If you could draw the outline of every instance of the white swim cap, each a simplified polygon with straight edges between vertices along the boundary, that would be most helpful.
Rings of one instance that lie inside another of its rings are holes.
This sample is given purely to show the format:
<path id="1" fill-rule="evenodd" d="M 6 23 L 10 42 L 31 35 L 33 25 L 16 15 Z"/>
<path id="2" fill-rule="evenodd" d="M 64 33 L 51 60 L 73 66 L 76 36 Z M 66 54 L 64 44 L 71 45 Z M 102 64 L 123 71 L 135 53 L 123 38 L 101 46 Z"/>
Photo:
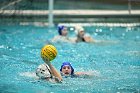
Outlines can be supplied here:
<path id="1" fill-rule="evenodd" d="M 78 32 L 83 31 L 84 31 L 84 28 L 81 26 L 75 26 L 75 33 L 78 34 Z"/>
<path id="2" fill-rule="evenodd" d="M 91 34 L 87 33 L 83 36 L 86 37 L 90 37 L 90 35 Z"/>
<path id="3" fill-rule="evenodd" d="M 49 66 L 46 64 L 42 64 L 40 65 L 39 65 L 36 71 L 36 75 L 40 78 L 44 79 L 48 77 L 51 77 L 51 72 Z"/>

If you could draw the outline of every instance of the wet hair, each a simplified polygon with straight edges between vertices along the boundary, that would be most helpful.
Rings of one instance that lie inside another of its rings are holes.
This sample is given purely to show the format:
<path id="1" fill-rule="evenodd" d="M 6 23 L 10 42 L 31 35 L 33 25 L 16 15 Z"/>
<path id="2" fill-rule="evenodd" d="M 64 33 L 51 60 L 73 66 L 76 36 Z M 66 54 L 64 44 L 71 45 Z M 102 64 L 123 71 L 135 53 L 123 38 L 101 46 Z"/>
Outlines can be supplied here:
<path id="1" fill-rule="evenodd" d="M 59 35 L 62 35 L 62 30 L 63 30 L 65 26 L 61 25 L 63 26 L 58 26 L 58 31 Z"/>
<path id="2" fill-rule="evenodd" d="M 62 71 L 62 69 L 65 65 L 69 65 L 71 68 L 71 75 L 75 74 L 74 73 L 74 70 L 72 66 L 69 62 L 63 62 L 61 66 L 60 71 Z"/>

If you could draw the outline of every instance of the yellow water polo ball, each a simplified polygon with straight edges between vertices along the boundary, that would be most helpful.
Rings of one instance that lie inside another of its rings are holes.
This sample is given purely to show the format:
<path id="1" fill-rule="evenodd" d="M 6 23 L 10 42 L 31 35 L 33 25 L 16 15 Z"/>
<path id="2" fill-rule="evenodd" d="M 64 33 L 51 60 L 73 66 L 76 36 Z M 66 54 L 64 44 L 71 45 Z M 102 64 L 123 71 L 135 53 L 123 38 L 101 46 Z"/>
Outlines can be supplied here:
<path id="1" fill-rule="evenodd" d="M 49 61 L 47 60 L 52 61 L 54 58 L 55 60 L 55 58 L 57 55 L 57 49 L 52 45 L 46 45 L 42 48 L 41 53 L 41 58 L 45 61 Z"/>

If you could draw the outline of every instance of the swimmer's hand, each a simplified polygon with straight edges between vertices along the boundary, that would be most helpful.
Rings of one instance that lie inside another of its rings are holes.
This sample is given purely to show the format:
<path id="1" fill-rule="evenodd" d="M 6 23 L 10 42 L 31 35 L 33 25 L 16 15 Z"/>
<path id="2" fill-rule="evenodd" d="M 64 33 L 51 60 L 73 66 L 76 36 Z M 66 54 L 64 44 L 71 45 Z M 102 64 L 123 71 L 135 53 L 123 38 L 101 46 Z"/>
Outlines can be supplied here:
<path id="1" fill-rule="evenodd" d="M 49 65 L 50 64 L 51 64 L 49 59 L 45 59 L 44 62 Z"/>

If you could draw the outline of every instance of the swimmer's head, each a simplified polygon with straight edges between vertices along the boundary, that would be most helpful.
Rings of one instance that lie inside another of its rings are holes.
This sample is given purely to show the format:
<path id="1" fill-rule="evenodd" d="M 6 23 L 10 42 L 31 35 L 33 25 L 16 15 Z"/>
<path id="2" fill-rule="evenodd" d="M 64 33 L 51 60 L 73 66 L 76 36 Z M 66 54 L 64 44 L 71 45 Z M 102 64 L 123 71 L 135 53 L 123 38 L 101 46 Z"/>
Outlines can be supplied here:
<path id="1" fill-rule="evenodd" d="M 84 28 L 81 26 L 75 26 L 75 33 L 77 34 L 81 32 L 82 31 L 84 31 Z"/>
<path id="2" fill-rule="evenodd" d="M 62 74 L 67 76 L 68 75 L 73 75 L 74 74 L 74 70 L 72 66 L 69 62 L 65 62 L 63 63 L 62 64 L 60 70 Z"/>
<path id="3" fill-rule="evenodd" d="M 50 68 L 49 67 L 47 64 L 43 64 L 39 65 L 36 71 L 36 75 L 40 78 L 43 79 L 47 78 L 51 78 L 52 77 Z"/>
<path id="4" fill-rule="evenodd" d="M 59 35 L 65 35 L 63 36 L 67 35 L 67 27 L 62 25 L 63 26 L 58 26 L 58 31 Z"/>
<path id="5" fill-rule="evenodd" d="M 75 28 L 75 32 L 78 38 L 82 39 L 84 37 L 85 33 L 84 28 L 81 26 L 76 26 Z"/>

